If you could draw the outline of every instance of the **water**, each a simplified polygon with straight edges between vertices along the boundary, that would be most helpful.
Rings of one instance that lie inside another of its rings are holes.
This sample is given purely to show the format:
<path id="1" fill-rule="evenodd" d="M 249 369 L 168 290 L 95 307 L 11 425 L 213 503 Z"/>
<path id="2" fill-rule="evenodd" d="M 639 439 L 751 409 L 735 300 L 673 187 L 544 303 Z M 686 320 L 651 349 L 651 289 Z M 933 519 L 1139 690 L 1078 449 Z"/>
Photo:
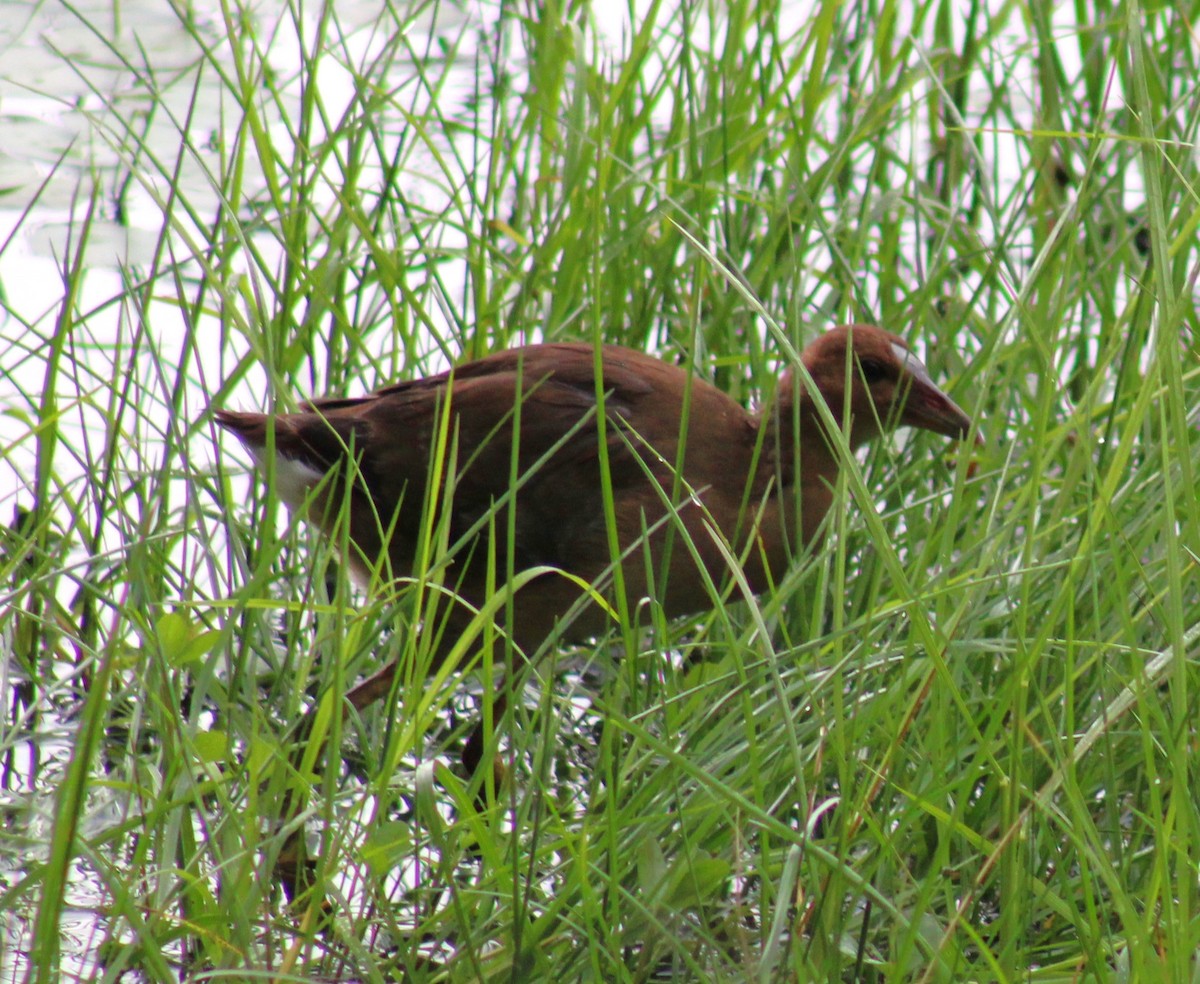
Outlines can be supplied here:
<path id="1" fill-rule="evenodd" d="M 93 461 L 61 450 L 102 444 L 111 425 L 104 400 L 89 400 L 125 377 L 134 391 L 135 416 L 125 422 L 117 466 L 136 476 L 158 468 L 174 417 L 162 391 L 160 361 L 196 364 L 181 402 L 184 419 L 198 418 L 210 396 L 207 387 L 228 376 L 239 346 L 217 343 L 218 322 L 192 326 L 200 347 L 188 353 L 189 332 L 172 283 L 195 284 L 204 280 L 204 227 L 225 205 L 217 191 L 231 115 L 228 79 L 243 65 L 265 58 L 279 78 L 298 75 L 303 54 L 282 8 L 279 25 L 260 18 L 232 38 L 218 5 L 174 5 L 157 0 L 85 3 L 6 3 L 0 21 L 0 385 L 0 519 L 34 506 L 39 444 L 32 425 L 46 404 L 47 354 L 54 346 L 69 282 L 78 290 L 67 351 L 73 357 L 56 383 L 60 441 L 52 487 L 88 507 Z M 29 863 L 44 859 L 55 830 L 58 785 L 71 758 L 79 697 L 68 679 L 40 679 L 36 712 L 17 696 L 27 679 L 14 661 L 13 621 L 8 618 L 0 685 L 6 711 L 21 714 L 3 723 L 10 772 L 0 803 L 6 816 L 0 843 L 0 890 L 11 888 L 30 873 Z M 88 858 L 73 863 L 59 926 L 64 979 L 88 979 L 104 971 L 95 948 L 106 933 L 107 891 Z M 352 67 L 377 59 L 393 33 L 379 26 L 381 6 L 357 2 L 335 16 L 344 66 L 327 57 L 319 77 L 322 102 L 336 117 L 356 95 Z M 0 981 L 21 980 L 34 971 L 26 955 L 37 905 L 27 899 L 0 915 Z M 434 21 L 420 8 L 407 18 L 408 43 L 424 48 L 440 36 L 470 37 L 476 12 L 445 4 Z M 261 100 L 262 123 L 285 143 L 301 109 L 298 85 L 280 85 L 278 101 Z M 261 276 L 285 262 L 278 238 L 268 226 L 251 235 L 256 262 L 235 257 L 231 275 Z M 97 834 L 121 822 L 129 805 L 112 792 L 93 785 L 84 833 Z M 460 99 L 471 89 L 471 47 L 462 43 L 441 98 Z M 261 406 L 266 377 L 251 370 L 227 397 L 232 405 Z M 241 188 L 247 203 L 262 195 L 269 179 L 256 155 L 249 154 Z M 422 180 L 423 159 L 416 158 L 406 179 L 436 208 L 439 185 Z M 118 524 L 107 524 L 99 546 L 121 555 L 128 535 Z M 212 447 L 196 441 L 194 468 L 212 467 Z M 321 186 L 313 207 L 327 207 L 334 201 L 330 186 Z M 130 292 L 130 284 L 151 276 L 151 292 Z M 60 594 L 65 609 L 75 592 L 69 576 Z M 23 593 L 4 594 L 3 604 L 23 605 Z M 299 33 L 309 43 L 317 23 L 307 22 Z M 173 495 L 186 496 L 186 482 L 174 480 Z M 78 262 L 86 273 L 68 276 L 64 271 Z M 393 55 L 390 72 L 407 63 Z M 184 955 L 163 954 L 170 964 Z"/>
<path id="2" fill-rule="evenodd" d="M 303 318 L 303 297 L 284 310 L 271 280 L 288 261 L 269 197 L 278 173 L 255 152 L 247 153 L 236 209 L 246 239 L 227 244 L 230 258 L 213 273 L 205 230 L 223 211 L 221 168 L 233 157 L 229 142 L 243 109 L 230 98 L 230 79 L 267 61 L 276 80 L 299 77 L 323 10 L 306 6 L 295 31 L 286 12 L 264 4 L 249 24 L 226 23 L 221 7 L 111 1 L 103 4 L 5 3 L 0 23 L 0 407 L 0 522 L 32 505 L 38 474 L 36 423 L 46 403 L 47 353 L 55 345 L 68 284 L 78 289 L 67 352 L 73 357 L 54 384 L 59 442 L 52 485 L 56 530 L 78 537 L 98 505 L 92 472 L 111 433 L 119 487 L 166 467 L 171 475 L 140 504 L 151 519 L 156 509 L 186 511 L 187 534 L 177 567 L 196 587 L 214 576 L 205 561 L 222 555 L 224 528 L 209 525 L 214 501 L 192 502 L 194 476 L 210 476 L 217 460 L 211 433 L 193 426 L 224 379 L 237 379 L 220 397 L 228 407 L 263 407 L 275 401 L 270 378 L 258 366 L 239 372 L 246 339 L 226 335 L 216 307 L 227 304 L 245 318 Z M 495 8 L 442 6 L 435 17 L 423 6 L 381 22 L 381 6 L 357 2 L 335 5 L 332 43 L 316 78 L 326 119 L 315 113 L 307 123 L 321 133 L 361 96 L 363 77 L 388 90 L 390 107 L 406 106 L 420 119 L 433 101 L 449 123 L 507 109 L 499 94 L 481 89 L 478 59 L 495 58 L 518 80 L 525 65 L 510 34 L 474 43 L 497 17 Z M 46 854 L 57 820 L 56 792 L 75 747 L 87 681 L 72 676 L 69 654 L 42 680 L 36 717 L 15 695 L 27 680 L 14 660 L 21 619 L 5 613 L 0 690 L 6 709 L 0 745 L 10 756 L 0 844 L 0 893 L 20 884 Z M 969 139 L 978 123 L 987 166 L 978 172 L 998 210 L 971 230 L 972 250 L 991 251 L 1011 222 L 1012 240 L 1002 244 L 1005 276 L 1019 292 L 1033 223 L 1013 221 L 1007 202 L 1018 199 L 1028 141 L 1013 131 L 1037 124 L 1030 39 L 998 29 L 983 60 L 992 70 L 973 75 L 969 113 L 1013 89 L 1019 120 L 972 116 L 943 140 Z M 448 254 L 462 248 L 476 215 L 457 211 L 455 180 L 469 181 L 488 170 L 486 143 L 441 133 L 416 141 L 400 119 L 390 119 L 357 187 L 374 194 L 385 179 L 379 163 L 405 146 L 401 176 L 409 201 L 431 215 L 446 215 L 441 244 Z M 112 925 L 103 907 L 111 901 L 96 865 L 110 858 L 80 858 L 70 868 L 61 926 L 64 976 L 90 977 L 102 971 L 95 950 Z M 908 122 L 892 128 L 886 152 L 923 167 L 932 142 L 919 117 L 939 89 L 942 54 L 922 49 L 898 111 Z M 269 148 L 287 148 L 304 112 L 300 85 L 281 83 L 253 98 Z M 0 980 L 20 980 L 25 974 L 37 899 L 11 896 L 0 936 Z M 132 510 L 103 526 L 96 552 L 117 567 L 158 529 Z M 114 829 L 139 807 L 98 782 L 83 813 L 89 837 Z M 338 163 L 331 155 L 302 216 L 319 243 L 318 216 L 337 205 Z M 443 272 L 445 321 L 431 325 L 434 335 L 456 315 L 471 316 L 473 301 L 450 265 Z M 823 244 L 797 256 L 798 284 L 813 284 L 836 267 Z M 703 48 L 718 51 L 727 42 L 718 5 L 690 22 Z M 93 573 L 89 558 L 74 553 L 57 598 L 69 620 L 75 589 Z M 618 53 L 629 35 L 619 18 L 574 41 Z M 1070 8 L 1058 6 L 1066 74 L 1079 70 Z M 928 231 L 905 218 L 899 231 L 905 256 L 920 257 Z M 187 366 L 178 412 L 164 384 L 163 366 Z M 365 793 L 343 819 L 347 827 L 367 824 L 377 802 Z M 385 323 L 387 296 L 367 286 L 360 296 L 375 322 Z M 106 401 L 117 379 L 134 393 L 114 424 Z M 321 392 L 330 373 L 320 358 L 311 358 L 308 392 Z M 17 609 L 26 599 L 20 585 L 0 585 L 0 608 Z M 127 621 L 120 623 L 132 660 L 147 643 Z M 978 267 L 948 288 L 969 296 L 979 285 Z M 899 191 L 872 199 L 876 212 L 905 206 Z M 654 127 L 666 127 L 670 108 L 663 99 L 648 113 Z M 789 33 L 801 32 L 808 10 L 791 4 Z M 370 339 L 386 373 L 388 335 Z M 872 298 L 879 281 L 866 272 L 855 288 Z M 136 571 L 103 584 L 131 593 Z M 436 96 L 413 68 L 434 66 Z M 1007 310 L 995 292 L 975 312 Z M 410 232 L 400 221 L 387 233 L 402 245 Z M 1134 175 L 1124 185 L 1138 208 L 1141 190 Z M 102 746 L 106 764 L 122 742 L 116 735 Z M 177 969 L 186 955 L 174 950 L 160 956 Z M 242 476 L 232 486 L 248 500 L 251 480 Z M 348 897 L 360 890 L 352 870 L 343 886 Z M 233 592 L 218 582 L 209 593 L 217 601 Z M 952 192 L 968 199 L 975 189 L 966 181 Z M 1108 92 L 1115 105 L 1123 98 L 1116 78 Z M 126 841 L 116 834 L 108 844 L 118 856 Z M 454 168 L 442 169 L 438 155 L 454 155 Z M 77 262 L 87 272 L 69 276 L 63 271 Z M 165 918 L 178 918 L 173 895 Z M 219 723 L 205 719 L 210 737 Z"/>

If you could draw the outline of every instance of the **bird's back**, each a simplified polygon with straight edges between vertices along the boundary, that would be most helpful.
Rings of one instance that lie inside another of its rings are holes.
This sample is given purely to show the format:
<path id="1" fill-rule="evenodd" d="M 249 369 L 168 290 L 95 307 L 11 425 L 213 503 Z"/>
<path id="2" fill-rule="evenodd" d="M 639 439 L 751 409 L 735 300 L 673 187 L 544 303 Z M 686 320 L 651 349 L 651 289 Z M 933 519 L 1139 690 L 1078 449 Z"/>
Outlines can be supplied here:
<path id="1" fill-rule="evenodd" d="M 502 582 L 511 552 L 513 571 L 541 565 L 561 568 L 589 581 L 600 575 L 612 562 L 603 501 L 608 484 L 621 546 L 632 544 L 668 512 L 664 495 L 728 488 L 727 498 L 742 500 L 749 461 L 730 436 L 754 433 L 754 418 L 729 397 L 680 368 L 623 347 L 604 346 L 602 387 L 595 386 L 595 350 L 589 345 L 545 344 L 504 351 L 433 377 L 398 383 L 364 397 L 315 400 L 297 413 L 275 417 L 273 438 L 282 496 L 298 508 L 329 472 L 355 480 L 325 482 L 307 514 L 330 533 L 345 501 L 349 508 L 350 536 L 358 549 L 352 565 L 363 576 L 388 543 L 389 577 L 411 575 L 416 547 L 431 518 L 447 522 L 449 544 L 460 550 L 453 573 L 463 594 L 478 604 L 485 589 L 490 538 Z M 220 411 L 217 417 L 262 459 L 267 455 L 269 417 Z M 683 482 L 674 481 L 682 431 L 687 436 Z M 600 399 L 603 403 L 606 470 L 600 465 Z M 630 565 L 636 580 L 645 581 L 643 560 Z M 683 410 L 687 390 L 692 408 L 684 429 Z M 693 573 L 678 589 L 695 590 L 694 564 Z M 700 511 L 693 506 L 688 521 L 700 526 Z M 516 501 L 511 526 L 507 506 Z"/>

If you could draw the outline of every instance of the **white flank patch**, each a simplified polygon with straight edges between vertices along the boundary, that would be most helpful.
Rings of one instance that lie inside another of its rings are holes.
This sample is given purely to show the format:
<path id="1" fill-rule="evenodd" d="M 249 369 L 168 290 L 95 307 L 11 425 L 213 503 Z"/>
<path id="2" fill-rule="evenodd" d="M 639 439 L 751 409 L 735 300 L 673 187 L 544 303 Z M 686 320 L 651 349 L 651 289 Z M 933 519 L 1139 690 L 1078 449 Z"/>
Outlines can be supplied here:
<path id="1" fill-rule="evenodd" d="M 276 454 L 275 463 L 276 486 L 279 497 L 290 506 L 298 508 L 303 506 L 310 492 L 324 477 L 324 473 L 300 460 Z"/>

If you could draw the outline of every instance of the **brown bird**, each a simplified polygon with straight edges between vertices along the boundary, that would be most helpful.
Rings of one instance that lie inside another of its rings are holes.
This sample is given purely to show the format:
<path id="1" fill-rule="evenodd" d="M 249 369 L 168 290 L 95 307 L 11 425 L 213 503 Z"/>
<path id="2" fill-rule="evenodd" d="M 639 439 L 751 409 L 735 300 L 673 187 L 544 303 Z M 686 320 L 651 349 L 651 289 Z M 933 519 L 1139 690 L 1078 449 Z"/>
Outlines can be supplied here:
<path id="1" fill-rule="evenodd" d="M 780 580 L 793 557 L 814 544 L 832 500 L 840 460 L 816 405 L 821 399 L 854 448 L 894 426 L 909 425 L 959 439 L 971 433 L 971 418 L 940 390 L 900 337 L 870 326 L 837 327 L 815 340 L 801 355 L 816 392 L 790 371 L 783 373 L 776 396 L 760 413 L 750 413 L 727 395 L 678 367 L 621 346 L 603 346 L 598 386 L 595 348 L 586 344 L 540 344 L 504 351 L 429 378 L 397 383 L 364 397 L 315 400 L 296 413 L 277 416 L 216 410 L 216 422 L 234 433 L 262 465 L 273 448 L 279 496 L 332 536 L 348 522 L 349 565 L 364 583 L 410 577 L 431 518 L 448 527 L 449 561 L 442 581 L 461 601 L 447 614 L 437 652 L 443 657 L 487 598 L 514 573 L 546 568 L 514 593 L 512 618 L 504 625 L 517 648 L 529 657 L 549 638 L 576 642 L 610 627 L 613 615 L 586 597 L 573 575 L 613 601 L 613 542 L 619 550 L 628 611 L 650 597 L 671 617 L 710 608 L 736 557 L 751 591 L 759 593 Z M 350 695 L 358 708 L 386 693 L 392 673 L 388 669 Z M 604 486 L 611 488 L 611 522 L 606 516 Z"/>

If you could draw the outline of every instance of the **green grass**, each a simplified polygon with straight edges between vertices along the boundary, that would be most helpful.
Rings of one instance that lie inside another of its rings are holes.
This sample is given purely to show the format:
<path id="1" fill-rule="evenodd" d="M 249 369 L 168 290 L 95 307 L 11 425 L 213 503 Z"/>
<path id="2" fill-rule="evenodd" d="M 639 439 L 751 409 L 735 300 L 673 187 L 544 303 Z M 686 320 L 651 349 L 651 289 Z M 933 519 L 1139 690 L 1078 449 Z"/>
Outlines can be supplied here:
<path id="1" fill-rule="evenodd" d="M 1200 976 L 1200 813 L 1190 770 L 1197 744 L 1200 637 L 1200 342 L 1197 335 L 1196 9 L 1158 5 L 826 3 L 810 11 L 738 1 L 650 8 L 605 39 L 583 6 L 392 6 L 371 17 L 362 5 L 179 13 L 169 55 L 135 45 L 136 13 L 96 23 L 87 54 L 53 53 L 78 76 L 87 135 L 22 202 L 16 233 L 31 231 L 56 186 L 79 184 L 54 296 L 24 307 L 3 283 L 0 510 L 29 509 L 0 550 L 0 637 L 7 656 L 1 964 L 20 979 L 147 979 L 635 981 L 1190 981 Z M 595 652 L 541 660 L 506 739 L 515 774 L 490 813 L 445 763 L 478 710 L 457 676 L 406 682 L 394 706 L 342 721 L 332 699 L 389 657 L 421 658 L 416 589 L 360 597 L 328 565 L 337 552 L 288 517 L 231 441 L 218 438 L 206 407 L 290 407 L 308 394 L 358 392 L 530 339 L 605 339 L 681 359 L 746 403 L 769 391 L 782 356 L 829 324 L 876 321 L 907 337 L 986 434 L 975 464 L 928 435 L 875 447 L 848 476 L 829 547 L 757 602 L 599 643 Z M 272 872 L 297 824 L 309 837 L 317 889 L 288 907 Z M 158 234 L 113 278 L 105 232 L 132 217 Z M 93 928 L 81 946 L 61 927 L 82 905 Z M 581 657 L 606 668 L 599 683 L 577 672 Z"/>

